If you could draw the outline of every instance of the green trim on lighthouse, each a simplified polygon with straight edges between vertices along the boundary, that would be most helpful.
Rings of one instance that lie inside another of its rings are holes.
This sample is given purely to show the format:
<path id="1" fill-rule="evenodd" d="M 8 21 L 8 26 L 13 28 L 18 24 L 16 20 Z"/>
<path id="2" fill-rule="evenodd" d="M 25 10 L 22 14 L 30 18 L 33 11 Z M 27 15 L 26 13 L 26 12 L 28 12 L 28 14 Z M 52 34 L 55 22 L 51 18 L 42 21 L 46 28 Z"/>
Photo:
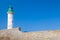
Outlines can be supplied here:
<path id="1" fill-rule="evenodd" d="M 13 9 L 14 8 L 10 5 L 8 10 L 9 14 L 10 12 L 14 12 Z"/>

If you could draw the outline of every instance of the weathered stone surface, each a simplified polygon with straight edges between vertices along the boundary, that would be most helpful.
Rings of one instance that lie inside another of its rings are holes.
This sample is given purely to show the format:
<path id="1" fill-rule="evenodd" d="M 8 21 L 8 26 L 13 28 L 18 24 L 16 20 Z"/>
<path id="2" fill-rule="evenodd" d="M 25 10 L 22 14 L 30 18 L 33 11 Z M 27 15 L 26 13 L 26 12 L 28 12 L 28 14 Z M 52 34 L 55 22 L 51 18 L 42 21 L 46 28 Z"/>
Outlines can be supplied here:
<path id="1" fill-rule="evenodd" d="M 0 30 L 0 40 L 60 40 L 60 30 L 47 31 L 34 32 L 22 32 L 18 30 L 20 29 L 12 29 L 8 30 Z"/>
<path id="2" fill-rule="evenodd" d="M 23 33 L 22 39 L 23 38 L 22 40 L 60 40 L 60 30 L 55 30 L 57 31 L 47 31 L 35 32 L 30 32 L 26 33 L 28 32 L 24 33 Z"/>
<path id="3" fill-rule="evenodd" d="M 11 29 L 9 30 L 1 30 L 0 33 L 0 40 L 20 40 L 21 39 L 20 35 L 21 37 L 22 32 L 19 31 L 19 29 Z"/>

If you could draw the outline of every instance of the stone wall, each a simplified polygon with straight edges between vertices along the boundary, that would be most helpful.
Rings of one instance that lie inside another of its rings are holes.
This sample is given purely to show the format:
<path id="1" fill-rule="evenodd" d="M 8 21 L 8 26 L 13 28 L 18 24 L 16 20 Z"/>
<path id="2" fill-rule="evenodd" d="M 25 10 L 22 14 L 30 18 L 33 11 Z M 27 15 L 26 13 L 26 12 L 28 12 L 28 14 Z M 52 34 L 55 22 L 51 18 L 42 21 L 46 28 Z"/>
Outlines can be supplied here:
<path id="1" fill-rule="evenodd" d="M 4 30 L 0 30 L 0 40 L 60 40 L 60 30 L 47 31 L 43 31 L 33 32 L 23 32 L 19 31 L 18 27 L 17 29 Z"/>
<path id="2" fill-rule="evenodd" d="M 56 30 L 58 31 L 47 31 L 37 32 L 33 32 L 23 33 L 22 39 L 23 38 L 25 38 L 21 40 L 60 40 L 60 30 Z"/>
<path id="3" fill-rule="evenodd" d="M 20 35 L 22 34 L 21 31 L 20 32 L 18 28 L 15 29 L 11 29 L 7 30 L 0 30 L 0 40 L 19 40 L 21 39 Z M 19 38 L 20 39 L 18 39 L 18 38 Z"/>

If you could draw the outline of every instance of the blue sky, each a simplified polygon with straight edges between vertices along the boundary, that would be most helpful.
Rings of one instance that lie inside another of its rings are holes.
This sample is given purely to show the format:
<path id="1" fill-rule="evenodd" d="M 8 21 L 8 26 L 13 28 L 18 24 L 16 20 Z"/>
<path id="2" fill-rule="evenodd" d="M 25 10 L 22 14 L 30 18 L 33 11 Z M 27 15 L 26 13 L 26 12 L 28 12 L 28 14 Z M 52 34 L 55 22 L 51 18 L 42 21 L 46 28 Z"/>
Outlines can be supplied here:
<path id="1" fill-rule="evenodd" d="M 7 11 L 8 9 L 10 4 L 12 4 L 14 11 L 14 27 L 21 27 L 22 29 L 22 31 L 35 31 L 48 30 L 59 30 L 60 28 L 60 1 L 58 0 L 0 0 L 0 30 L 8 28 L 7 27 Z"/>

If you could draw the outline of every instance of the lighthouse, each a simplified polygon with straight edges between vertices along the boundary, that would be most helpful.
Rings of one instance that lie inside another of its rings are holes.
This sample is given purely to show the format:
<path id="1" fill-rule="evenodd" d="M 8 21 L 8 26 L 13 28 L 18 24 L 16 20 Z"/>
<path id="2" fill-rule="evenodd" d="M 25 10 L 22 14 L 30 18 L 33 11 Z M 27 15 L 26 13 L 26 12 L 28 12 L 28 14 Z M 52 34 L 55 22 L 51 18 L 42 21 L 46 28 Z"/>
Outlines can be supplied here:
<path id="1" fill-rule="evenodd" d="M 13 7 L 11 6 L 9 6 L 9 8 L 7 12 L 8 19 L 7 20 L 7 29 L 12 29 L 13 27 L 13 16 L 14 12 L 13 11 Z"/>

